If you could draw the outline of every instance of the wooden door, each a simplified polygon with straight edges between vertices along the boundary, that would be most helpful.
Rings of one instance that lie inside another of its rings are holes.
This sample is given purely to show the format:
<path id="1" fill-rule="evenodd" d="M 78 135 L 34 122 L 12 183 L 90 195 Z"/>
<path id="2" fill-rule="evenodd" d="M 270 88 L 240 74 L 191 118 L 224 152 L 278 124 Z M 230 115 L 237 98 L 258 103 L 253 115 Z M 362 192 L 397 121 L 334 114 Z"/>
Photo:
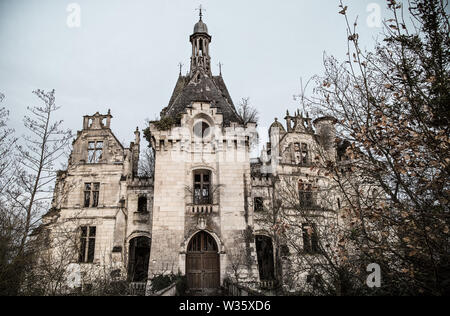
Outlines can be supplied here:
<path id="1" fill-rule="evenodd" d="M 186 261 L 186 272 L 189 289 L 196 291 L 204 291 L 212 289 L 216 289 L 220 287 L 220 258 L 217 245 L 212 236 L 203 231 L 193 237 L 189 245 Z"/>

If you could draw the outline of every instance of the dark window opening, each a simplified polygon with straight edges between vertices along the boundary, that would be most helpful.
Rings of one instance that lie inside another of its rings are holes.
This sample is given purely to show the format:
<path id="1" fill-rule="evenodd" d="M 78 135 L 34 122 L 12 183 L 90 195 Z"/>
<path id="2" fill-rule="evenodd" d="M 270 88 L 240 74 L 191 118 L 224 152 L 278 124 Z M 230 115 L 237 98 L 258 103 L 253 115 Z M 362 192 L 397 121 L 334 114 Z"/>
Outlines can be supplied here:
<path id="1" fill-rule="evenodd" d="M 96 227 L 94 226 L 81 226 L 80 229 L 80 238 L 79 261 L 81 263 L 92 263 L 94 260 L 95 249 Z"/>
<path id="2" fill-rule="evenodd" d="M 203 41 L 201 38 L 199 41 L 199 55 L 202 56 L 203 56 L 203 52 L 204 50 L 203 45 Z"/>
<path id="3" fill-rule="evenodd" d="M 84 206 L 85 208 L 94 207 L 98 207 L 99 201 L 99 199 L 100 183 L 85 183 L 84 196 Z"/>
<path id="4" fill-rule="evenodd" d="M 147 198 L 146 196 L 142 196 L 138 198 L 138 212 L 143 213 L 148 213 Z"/>
<path id="5" fill-rule="evenodd" d="M 211 198 L 210 188 L 211 182 L 210 184 L 211 178 L 211 172 L 207 170 L 199 170 L 194 172 L 194 204 L 199 205 L 211 204 L 212 199 Z"/>
<path id="6" fill-rule="evenodd" d="M 305 253 L 312 254 L 316 254 L 320 252 L 319 244 L 319 240 L 317 230 L 317 226 L 314 224 L 304 224 L 302 225 L 303 237 L 303 249 Z"/>
<path id="7" fill-rule="evenodd" d="M 312 188 L 312 184 L 306 183 L 301 182 L 303 181 L 299 181 L 299 185 L 298 189 L 299 191 L 299 195 L 300 207 L 313 207 L 315 204 L 314 198 L 315 199 Z"/>
<path id="8" fill-rule="evenodd" d="M 103 142 L 101 141 L 97 141 L 95 142 L 89 142 L 88 145 L 88 163 L 92 164 L 96 164 L 100 162 L 102 160 L 103 156 Z"/>
<path id="9" fill-rule="evenodd" d="M 275 273 L 274 256 L 272 238 L 265 236 L 256 236 L 255 240 L 258 262 L 259 272 L 261 281 L 271 281 L 275 280 Z"/>
<path id="10" fill-rule="evenodd" d="M 129 281 L 134 282 L 143 282 L 147 281 L 148 277 L 148 272 L 150 255 L 151 247 L 151 239 L 146 237 L 138 237 L 131 240 L 129 244 L 129 258 L 128 275 Z"/>
<path id="11" fill-rule="evenodd" d="M 304 143 L 295 143 L 294 145 L 295 163 L 298 164 L 303 165 L 307 165 L 309 162 L 309 156 L 308 145 Z"/>
<path id="12" fill-rule="evenodd" d="M 255 212 L 259 212 L 264 211 L 264 207 L 263 198 L 261 197 L 255 197 L 254 200 L 254 208 Z"/>

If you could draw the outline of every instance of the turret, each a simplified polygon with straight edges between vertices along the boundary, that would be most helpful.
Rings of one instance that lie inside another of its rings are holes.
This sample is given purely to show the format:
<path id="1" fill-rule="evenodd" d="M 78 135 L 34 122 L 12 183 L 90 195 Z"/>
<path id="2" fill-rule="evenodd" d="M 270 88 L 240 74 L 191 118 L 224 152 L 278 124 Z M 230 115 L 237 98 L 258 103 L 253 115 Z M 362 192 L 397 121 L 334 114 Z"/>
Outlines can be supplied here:
<path id="1" fill-rule="evenodd" d="M 211 67 L 210 63 L 211 59 L 209 53 L 209 45 L 211 42 L 212 37 L 208 33 L 208 29 L 206 24 L 202 20 L 202 11 L 200 8 L 200 17 L 199 22 L 195 24 L 194 29 L 194 33 L 190 37 L 190 41 L 192 45 L 191 69 L 190 73 L 191 77 L 196 74 L 199 69 L 208 75 L 211 75 Z"/>

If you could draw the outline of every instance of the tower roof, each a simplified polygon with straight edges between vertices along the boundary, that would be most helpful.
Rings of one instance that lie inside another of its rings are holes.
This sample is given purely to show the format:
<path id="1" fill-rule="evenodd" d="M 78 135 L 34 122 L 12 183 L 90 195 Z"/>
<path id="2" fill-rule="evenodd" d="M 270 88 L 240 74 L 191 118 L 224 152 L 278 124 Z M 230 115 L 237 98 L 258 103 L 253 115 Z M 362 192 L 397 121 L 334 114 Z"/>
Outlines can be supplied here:
<path id="1" fill-rule="evenodd" d="M 206 24 L 200 19 L 199 22 L 196 23 L 194 27 L 194 34 L 197 33 L 204 33 L 208 34 L 208 29 Z"/>
<path id="2" fill-rule="evenodd" d="M 185 76 L 181 76 L 179 77 L 168 106 L 161 114 L 161 117 L 168 116 L 176 118 L 178 114 L 186 112 L 186 108 L 190 106 L 192 102 L 210 102 L 212 107 L 218 108 L 218 112 L 223 114 L 223 119 L 225 124 L 229 124 L 231 122 L 241 123 L 242 120 L 236 110 L 230 95 L 223 79 L 221 76 L 210 76 L 204 73 L 193 77 Z"/>
<path id="3" fill-rule="evenodd" d="M 228 126 L 231 122 L 242 123 L 242 119 L 236 110 L 230 95 L 221 75 L 217 76 L 212 75 L 210 64 L 209 46 L 211 39 L 206 25 L 202 20 L 202 9 L 200 6 L 200 19 L 195 25 L 194 30 L 194 34 L 190 36 L 190 40 L 193 46 L 193 53 L 191 57 L 191 70 L 185 77 L 180 74 L 171 98 L 167 107 L 162 110 L 161 117 L 170 117 L 178 120 L 181 113 L 186 113 L 186 108 L 190 107 L 193 102 L 209 102 L 213 108 L 218 108 L 217 112 L 223 114 L 223 123 Z"/>

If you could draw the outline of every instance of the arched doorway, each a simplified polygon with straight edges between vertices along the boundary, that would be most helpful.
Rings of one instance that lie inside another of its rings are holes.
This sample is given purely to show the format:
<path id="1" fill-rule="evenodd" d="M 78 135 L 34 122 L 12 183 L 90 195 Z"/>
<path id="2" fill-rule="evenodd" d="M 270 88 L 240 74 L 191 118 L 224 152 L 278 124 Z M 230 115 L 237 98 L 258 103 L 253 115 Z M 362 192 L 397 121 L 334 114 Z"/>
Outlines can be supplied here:
<path id="1" fill-rule="evenodd" d="M 207 291 L 216 289 L 220 287 L 220 258 L 217 243 L 211 235 L 203 231 L 193 236 L 189 244 L 186 259 L 186 273 L 188 286 L 191 291 Z"/>
<path id="2" fill-rule="evenodd" d="M 150 257 L 151 243 L 151 239 L 144 236 L 131 239 L 129 243 L 129 257 L 128 274 L 128 278 L 130 282 L 146 282 L 148 278 L 149 261 Z"/>
<path id="3" fill-rule="evenodd" d="M 275 280 L 275 274 L 274 255 L 272 239 L 270 237 L 262 235 L 256 235 L 255 238 L 256 247 L 258 263 L 260 277 L 261 281 L 271 281 Z"/>

